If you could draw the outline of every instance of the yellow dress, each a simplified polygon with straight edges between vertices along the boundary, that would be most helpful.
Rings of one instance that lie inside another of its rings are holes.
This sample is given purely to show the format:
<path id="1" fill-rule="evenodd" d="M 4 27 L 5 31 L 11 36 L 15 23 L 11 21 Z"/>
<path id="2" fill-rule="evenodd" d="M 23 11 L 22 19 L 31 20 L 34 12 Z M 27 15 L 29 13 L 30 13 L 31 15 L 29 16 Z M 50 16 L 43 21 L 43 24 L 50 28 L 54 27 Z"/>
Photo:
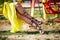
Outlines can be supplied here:
<path id="1" fill-rule="evenodd" d="M 11 25 L 11 29 L 12 27 L 11 32 L 14 33 L 18 31 L 22 31 L 23 20 L 18 18 L 16 14 L 16 10 L 14 4 L 15 3 L 11 3 L 5 2 L 4 5 L 3 10 L 3 14 L 5 17 L 6 18 L 10 21 Z"/>

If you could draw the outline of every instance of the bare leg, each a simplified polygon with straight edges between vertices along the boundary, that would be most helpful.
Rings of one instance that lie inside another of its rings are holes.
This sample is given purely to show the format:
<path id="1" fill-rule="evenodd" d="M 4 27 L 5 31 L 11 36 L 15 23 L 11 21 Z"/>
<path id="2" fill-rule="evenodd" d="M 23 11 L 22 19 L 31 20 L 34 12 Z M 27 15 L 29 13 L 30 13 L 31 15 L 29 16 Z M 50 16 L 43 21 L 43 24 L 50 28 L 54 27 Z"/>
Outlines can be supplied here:
<path id="1" fill-rule="evenodd" d="M 15 3 L 15 6 L 18 12 L 31 20 L 32 20 L 36 23 L 40 25 L 42 22 L 41 22 L 34 18 L 29 15 L 19 3 Z"/>
<path id="2" fill-rule="evenodd" d="M 42 31 L 41 27 L 39 26 L 42 22 L 37 20 L 29 15 L 19 3 L 15 3 L 16 10 L 17 12 L 17 16 L 23 20 L 27 23 L 33 26 L 40 31 Z"/>
<path id="3" fill-rule="evenodd" d="M 17 17 L 23 19 L 21 20 L 25 20 L 23 21 L 33 26 L 36 26 L 36 24 L 29 19 L 24 16 L 20 14 L 19 13 L 18 11 L 17 13 Z"/>
<path id="4" fill-rule="evenodd" d="M 34 21 L 32 22 L 33 21 L 20 14 L 19 13 L 18 11 L 17 13 L 17 17 L 23 19 L 21 20 L 25 20 L 23 21 L 33 26 L 37 29 L 38 29 L 38 30 L 42 35 L 44 32 L 39 25 L 37 25 Z"/>

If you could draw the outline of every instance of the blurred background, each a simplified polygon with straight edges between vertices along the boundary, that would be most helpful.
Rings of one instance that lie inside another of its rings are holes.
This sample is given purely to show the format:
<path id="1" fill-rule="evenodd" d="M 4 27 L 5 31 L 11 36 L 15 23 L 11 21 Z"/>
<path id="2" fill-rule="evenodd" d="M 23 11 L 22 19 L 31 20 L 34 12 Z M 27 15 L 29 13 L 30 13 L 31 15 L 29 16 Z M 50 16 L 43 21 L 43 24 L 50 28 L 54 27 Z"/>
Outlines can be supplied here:
<path id="1" fill-rule="evenodd" d="M 12 2 L 12 0 L 0 0 L 0 38 L 1 40 L 60 40 L 60 23 L 59 22 L 57 23 L 57 22 L 54 22 L 52 20 L 49 20 L 49 21 L 44 21 L 44 19 L 43 19 L 43 12 L 42 9 L 44 9 L 42 8 L 43 4 L 41 3 L 38 4 L 37 0 L 35 4 L 34 16 L 33 17 L 36 18 L 37 20 L 42 21 L 43 23 L 41 26 L 42 28 L 45 31 L 45 34 L 42 35 L 41 34 L 39 34 L 39 32 L 36 29 L 34 29 L 34 27 L 32 27 L 28 24 L 27 23 L 24 23 L 23 27 L 26 27 L 24 28 L 23 32 L 12 33 L 10 31 L 11 30 L 11 25 L 8 19 L 8 20 L 3 16 L 3 4 L 4 4 L 4 1 L 7 1 L 7 2 Z M 30 5 L 30 0 L 14 0 L 20 3 L 24 9 L 31 15 L 30 8 L 32 8 L 30 7 L 31 5 Z M 51 14 L 48 14 L 48 17 L 51 18 L 55 16 L 52 16 Z M 59 14 L 59 18 L 56 18 L 56 19 L 60 19 L 60 14 Z M 60 0 L 59 0 L 59 4 L 60 4 Z M 52 6 L 53 7 L 53 6 Z M 50 21 L 51 21 L 51 22 Z"/>

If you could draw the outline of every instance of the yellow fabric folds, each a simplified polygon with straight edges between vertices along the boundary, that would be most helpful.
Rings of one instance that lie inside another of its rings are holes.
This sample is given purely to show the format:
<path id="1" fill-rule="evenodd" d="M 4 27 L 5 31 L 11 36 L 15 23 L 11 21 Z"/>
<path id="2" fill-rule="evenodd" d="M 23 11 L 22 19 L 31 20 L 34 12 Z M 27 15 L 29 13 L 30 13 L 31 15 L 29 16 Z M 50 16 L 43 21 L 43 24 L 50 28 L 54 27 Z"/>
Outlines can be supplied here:
<path id="1" fill-rule="evenodd" d="M 21 31 L 22 31 L 23 20 L 22 20 L 17 17 L 15 8 L 14 3 L 10 3 L 6 2 L 4 4 L 3 10 L 3 14 L 11 23 L 11 28 L 12 26 L 11 32 L 16 33 L 14 32 Z"/>

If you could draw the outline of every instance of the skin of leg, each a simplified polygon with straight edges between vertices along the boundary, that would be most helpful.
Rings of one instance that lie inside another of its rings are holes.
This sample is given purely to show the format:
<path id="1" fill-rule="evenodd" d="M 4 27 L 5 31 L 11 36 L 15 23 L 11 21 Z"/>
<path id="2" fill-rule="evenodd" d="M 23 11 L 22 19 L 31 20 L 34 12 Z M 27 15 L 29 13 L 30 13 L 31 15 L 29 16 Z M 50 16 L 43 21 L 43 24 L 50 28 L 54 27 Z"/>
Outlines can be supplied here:
<path id="1" fill-rule="evenodd" d="M 15 6 L 17 10 L 18 12 L 19 10 L 19 13 L 23 15 L 31 20 L 32 20 L 36 23 L 40 25 L 41 23 L 41 22 L 34 18 L 26 12 L 22 6 L 18 3 L 16 1 Z"/>

